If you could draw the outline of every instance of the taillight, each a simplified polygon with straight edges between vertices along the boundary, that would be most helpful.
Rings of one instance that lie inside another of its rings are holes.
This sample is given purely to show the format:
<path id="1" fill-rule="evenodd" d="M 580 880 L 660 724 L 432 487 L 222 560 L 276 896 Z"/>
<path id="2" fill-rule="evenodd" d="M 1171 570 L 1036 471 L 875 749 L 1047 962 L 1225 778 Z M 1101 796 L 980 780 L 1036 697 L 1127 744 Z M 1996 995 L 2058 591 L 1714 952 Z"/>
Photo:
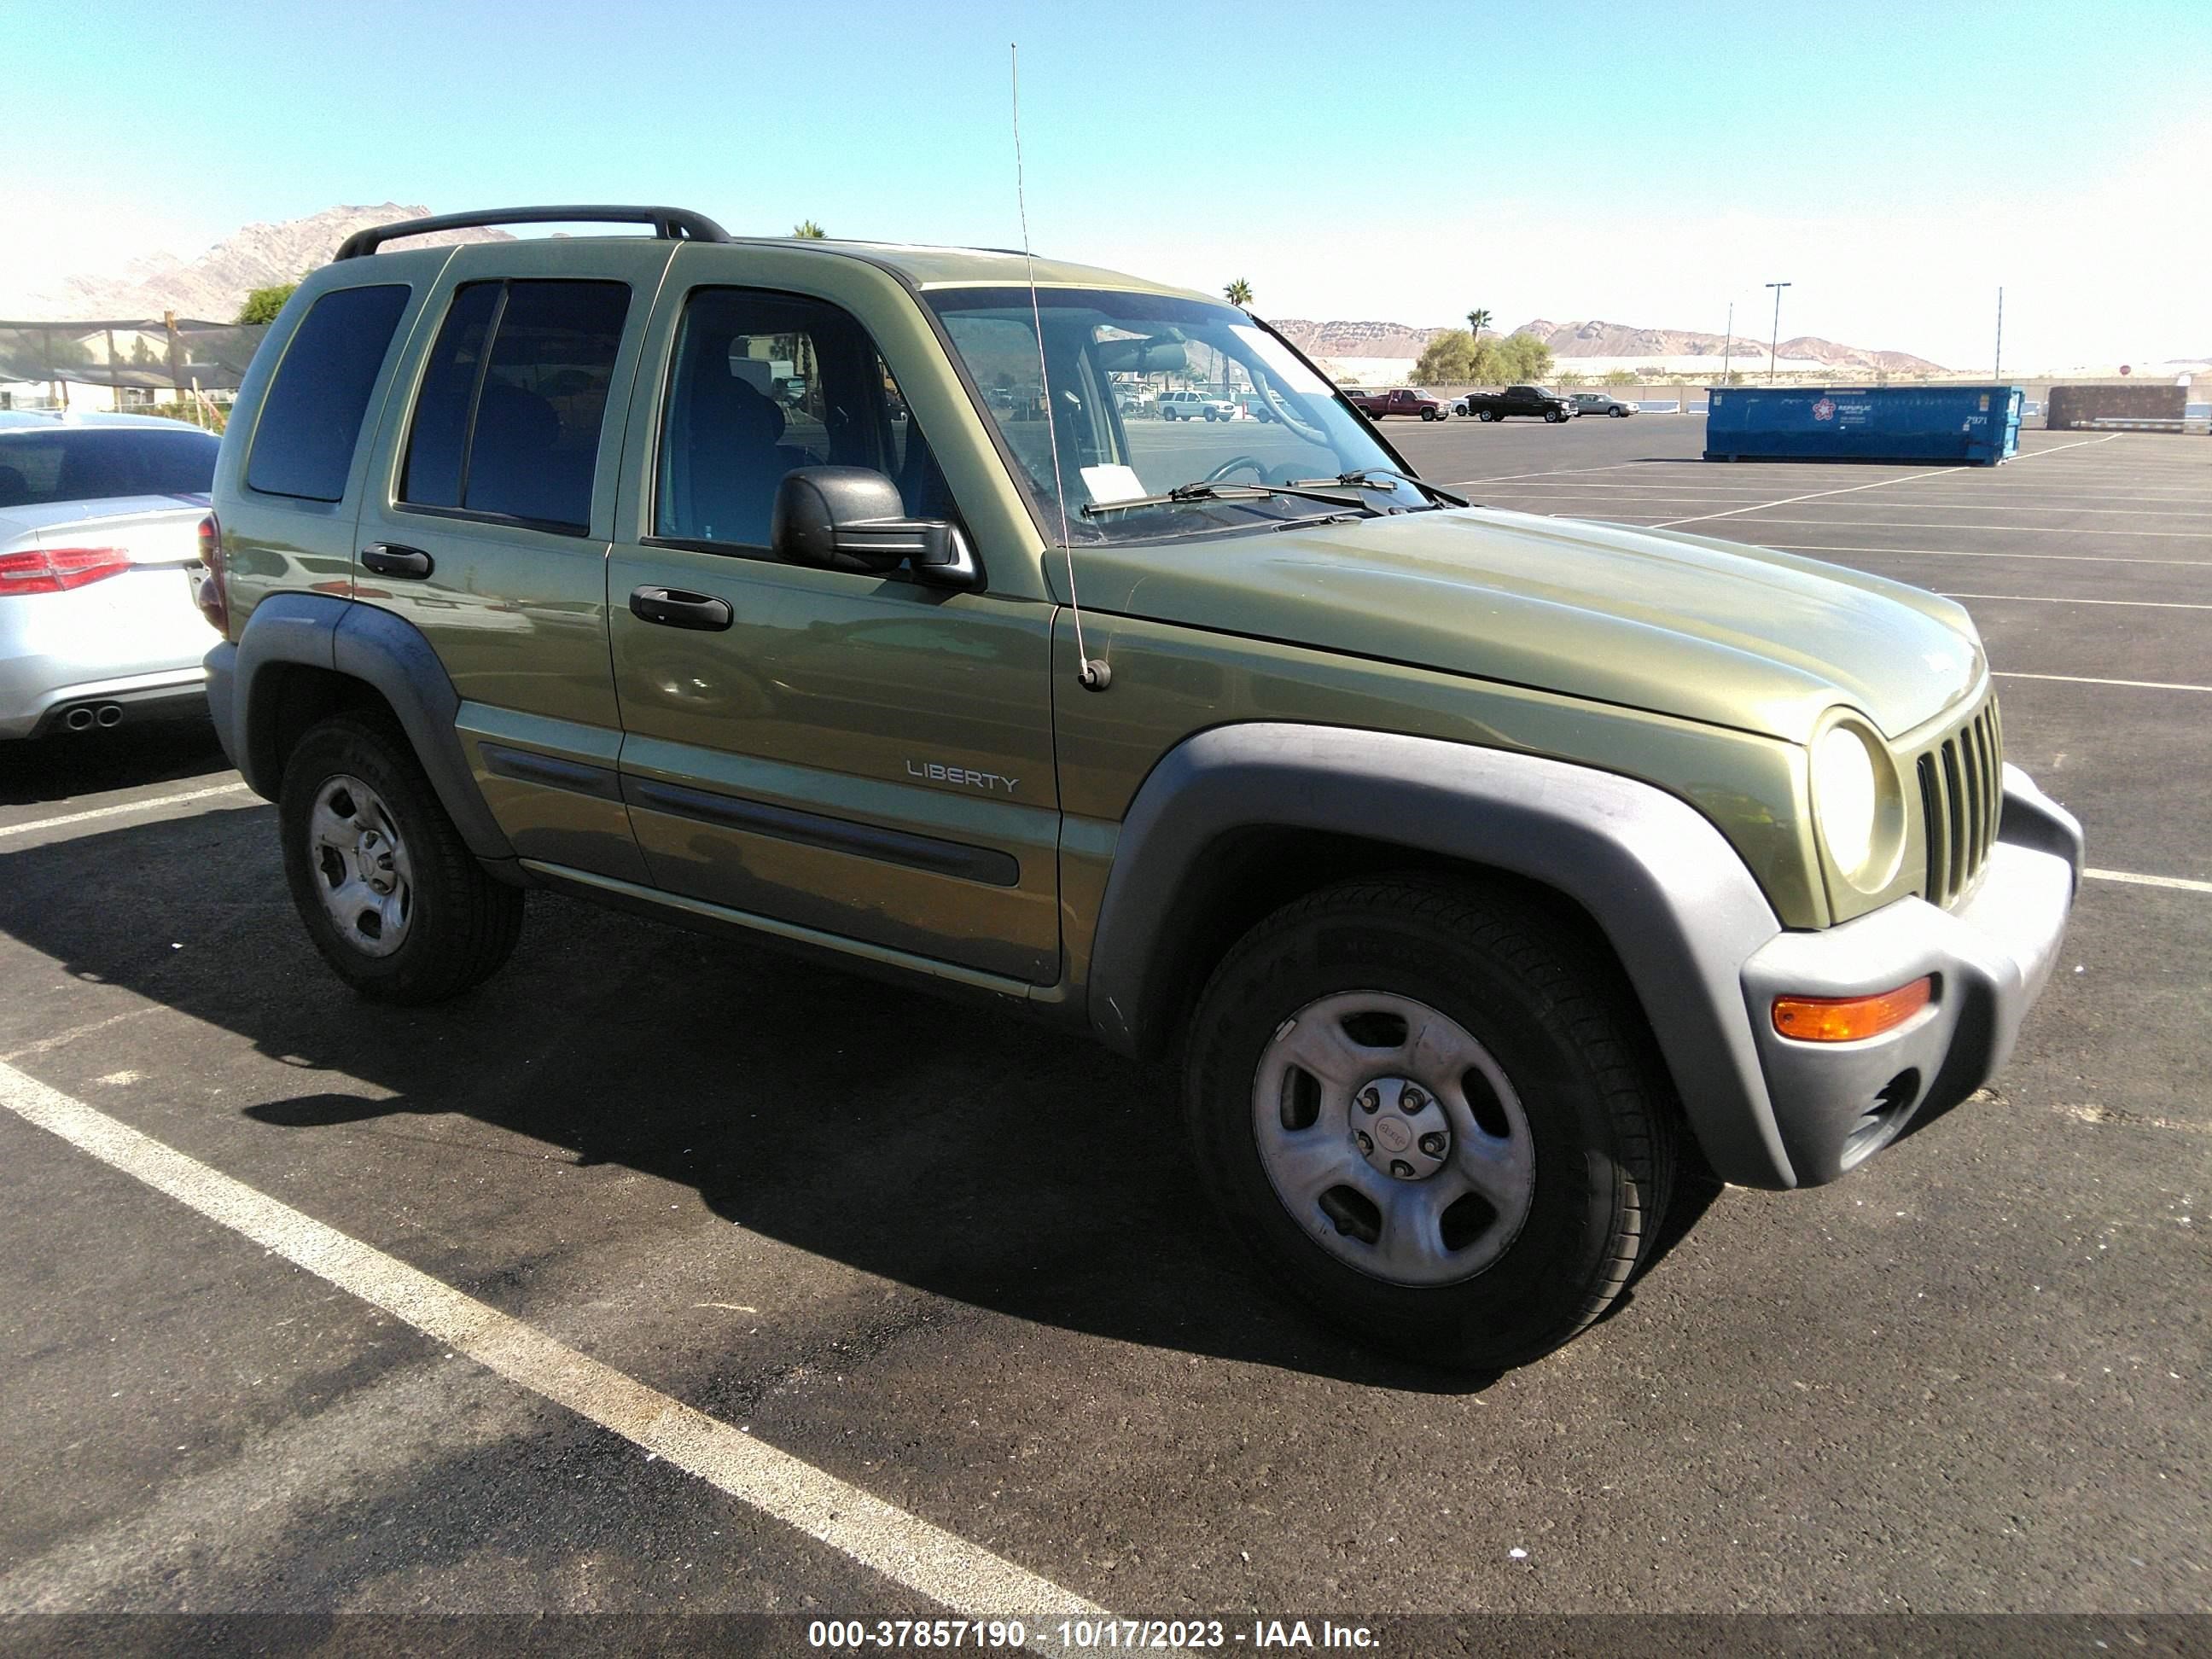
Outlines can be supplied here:
<path id="1" fill-rule="evenodd" d="M 209 574 L 200 581 L 196 599 L 200 611 L 211 625 L 228 637 L 228 603 L 223 550 L 219 522 L 213 514 L 204 516 L 198 526 L 198 556 Z"/>
<path id="2" fill-rule="evenodd" d="M 33 548 L 0 555 L 0 597 L 57 592 L 79 588 L 131 569 L 131 561 L 126 550 L 112 547 Z"/>

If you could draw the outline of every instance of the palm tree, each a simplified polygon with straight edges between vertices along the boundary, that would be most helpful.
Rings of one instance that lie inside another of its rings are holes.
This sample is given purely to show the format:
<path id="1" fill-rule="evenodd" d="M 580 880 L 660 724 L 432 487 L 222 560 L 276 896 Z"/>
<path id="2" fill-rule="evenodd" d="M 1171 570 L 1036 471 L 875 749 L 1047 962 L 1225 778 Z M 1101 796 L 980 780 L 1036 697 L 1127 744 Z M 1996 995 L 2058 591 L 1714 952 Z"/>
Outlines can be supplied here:
<path id="1" fill-rule="evenodd" d="M 1249 310 L 1254 303 L 1254 294 L 1250 285 L 1247 280 L 1241 277 L 1230 282 L 1224 288 L 1224 296 L 1231 304 Z"/>
<path id="2" fill-rule="evenodd" d="M 817 223 L 810 218 L 803 221 L 793 228 L 793 234 L 794 238 L 804 240 L 826 240 L 826 233 Z"/>
<path id="3" fill-rule="evenodd" d="M 1470 311 L 1467 315 L 1474 338 L 1479 343 L 1482 331 L 1492 325 L 1492 313 L 1486 308 L 1477 308 Z"/>

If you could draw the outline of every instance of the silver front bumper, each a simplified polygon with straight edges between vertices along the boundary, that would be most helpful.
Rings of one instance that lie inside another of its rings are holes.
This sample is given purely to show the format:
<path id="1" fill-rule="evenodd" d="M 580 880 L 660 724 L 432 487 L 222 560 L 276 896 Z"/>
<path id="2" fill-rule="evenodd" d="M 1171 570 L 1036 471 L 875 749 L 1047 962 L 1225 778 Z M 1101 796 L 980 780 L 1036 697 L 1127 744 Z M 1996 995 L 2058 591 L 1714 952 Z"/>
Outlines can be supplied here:
<path id="1" fill-rule="evenodd" d="M 1799 1185 L 1826 1182 L 1893 1140 L 1911 1123 L 1953 1107 L 1987 1081 L 2008 1060 L 2025 1017 L 2048 980 L 2063 936 L 2083 859 L 2081 826 L 2018 769 L 2007 764 L 1998 837 L 1977 889 L 1948 912 L 1912 897 L 1823 931 L 1778 934 L 1747 959 L 1741 975 L 1746 1003 L 1779 1133 Z M 1931 1002 L 1892 1031 L 1857 1042 L 1827 1043 L 1792 1040 L 1775 1031 L 1771 1010 L 1778 995 L 1855 998 L 1888 991 L 1931 975 L 1936 988 Z"/>

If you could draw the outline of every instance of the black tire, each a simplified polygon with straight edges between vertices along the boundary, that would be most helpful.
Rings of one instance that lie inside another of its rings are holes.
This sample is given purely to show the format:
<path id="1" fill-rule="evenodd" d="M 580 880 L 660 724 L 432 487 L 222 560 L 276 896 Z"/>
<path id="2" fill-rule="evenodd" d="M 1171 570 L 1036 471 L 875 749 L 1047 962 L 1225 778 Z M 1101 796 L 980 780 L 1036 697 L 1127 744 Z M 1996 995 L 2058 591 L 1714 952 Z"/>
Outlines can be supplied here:
<path id="1" fill-rule="evenodd" d="M 1432 422 L 1437 417 L 1435 410 L 1425 408 L 1422 411 L 1421 417 L 1425 422 Z"/>
<path id="2" fill-rule="evenodd" d="M 1661 1226 L 1672 1193 L 1679 1108 L 1633 1000 L 1611 963 L 1580 944 L 1540 909 L 1469 882 L 1409 874 L 1344 884 L 1293 902 L 1255 927 L 1223 958 L 1196 1009 L 1185 1054 L 1185 1115 L 1200 1166 L 1228 1224 L 1272 1271 L 1324 1316 L 1368 1340 L 1431 1364 L 1501 1370 L 1547 1353 L 1602 1314 L 1629 1281 Z M 1449 1017 L 1483 1045 L 1513 1083 L 1533 1146 L 1534 1178 L 1518 1230 L 1489 1266 L 1461 1281 L 1423 1287 L 1389 1282 L 1348 1264 L 1310 1236 L 1272 1185 L 1255 1132 L 1254 1083 L 1263 1056 L 1301 1009 L 1349 989 L 1413 998 Z"/>
<path id="3" fill-rule="evenodd" d="M 1626 418 L 1630 411 L 1625 408 L 1616 408 L 1608 410 L 1608 416 L 1613 418 Z"/>
<path id="4" fill-rule="evenodd" d="M 404 1005 L 431 1004 L 451 998 L 488 978 L 505 962 L 517 942 L 523 918 L 524 894 L 488 875 L 465 844 L 400 730 L 386 719 L 347 714 L 311 727 L 287 757 L 278 802 L 284 868 L 295 903 L 317 949 L 341 979 L 371 1000 Z M 322 877 L 309 850 L 310 821 L 324 785 L 340 774 L 358 779 L 380 797 L 404 846 L 412 878 L 405 937 L 389 955 L 370 955 L 353 944 L 330 916 L 320 896 Z"/>

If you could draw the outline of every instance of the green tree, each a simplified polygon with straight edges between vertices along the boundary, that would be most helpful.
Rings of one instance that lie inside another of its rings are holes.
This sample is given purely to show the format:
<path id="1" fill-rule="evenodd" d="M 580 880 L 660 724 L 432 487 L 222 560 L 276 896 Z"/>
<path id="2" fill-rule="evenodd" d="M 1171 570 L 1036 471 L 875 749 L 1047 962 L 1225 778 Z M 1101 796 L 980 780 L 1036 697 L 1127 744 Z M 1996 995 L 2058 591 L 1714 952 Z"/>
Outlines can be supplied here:
<path id="1" fill-rule="evenodd" d="M 1498 353 L 1494 378 L 1505 381 L 1536 382 L 1546 380 L 1552 373 L 1554 355 L 1548 344 L 1532 334 L 1519 332 L 1486 343 Z"/>
<path id="2" fill-rule="evenodd" d="M 803 240 L 826 240 L 826 233 L 822 227 L 810 218 L 804 220 L 793 227 L 792 234 L 794 238 Z"/>
<path id="3" fill-rule="evenodd" d="M 1247 280 L 1241 277 L 1229 283 L 1224 289 L 1224 296 L 1232 305 L 1249 310 L 1254 303 L 1254 294 L 1250 285 Z"/>
<path id="4" fill-rule="evenodd" d="M 1610 386 L 1622 386 L 1636 384 L 1636 375 L 1626 369 L 1615 368 L 1607 372 L 1603 377 L 1603 383 Z"/>
<path id="5" fill-rule="evenodd" d="M 1478 307 L 1467 313 L 1472 338 L 1479 343 L 1484 330 L 1492 326 L 1492 313 L 1486 308 Z"/>
<path id="6" fill-rule="evenodd" d="M 264 325 L 273 321 L 283 306 L 299 285 L 296 281 L 255 289 L 249 293 L 236 316 L 235 322 L 241 325 Z"/>
<path id="7" fill-rule="evenodd" d="M 1479 379 L 1475 373 L 1477 351 L 1473 337 L 1466 331 L 1450 329 L 1439 331 L 1431 337 L 1416 363 L 1411 378 L 1421 385 L 1469 384 Z"/>
<path id="8" fill-rule="evenodd" d="M 1413 378 L 1420 384 L 1492 384 L 1541 380 L 1549 375 L 1553 362 L 1552 349 L 1541 340 L 1525 333 L 1478 340 L 1470 331 L 1443 330 L 1432 337 L 1415 366 Z"/>

